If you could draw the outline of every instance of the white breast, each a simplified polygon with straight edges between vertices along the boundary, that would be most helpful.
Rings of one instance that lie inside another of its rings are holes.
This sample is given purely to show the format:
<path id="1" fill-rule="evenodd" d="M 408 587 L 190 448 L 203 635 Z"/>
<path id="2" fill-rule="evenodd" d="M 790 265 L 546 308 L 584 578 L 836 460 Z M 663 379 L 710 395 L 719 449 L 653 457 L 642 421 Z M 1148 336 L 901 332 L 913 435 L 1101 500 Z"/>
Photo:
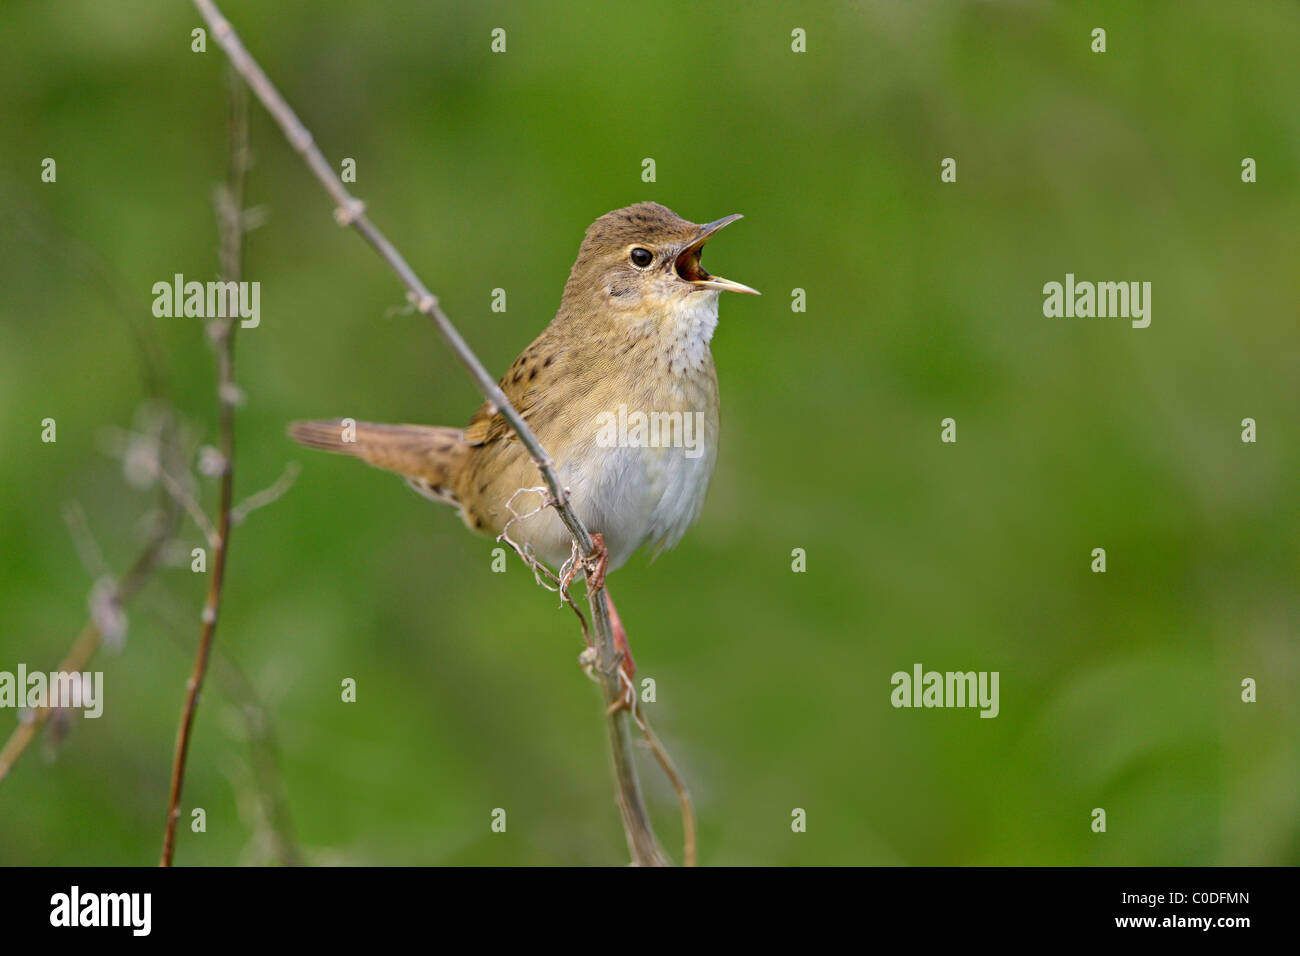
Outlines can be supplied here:
<path id="1" fill-rule="evenodd" d="M 717 455 L 711 445 L 700 457 L 688 458 L 682 448 L 624 447 L 605 449 L 585 459 L 588 473 L 580 476 L 572 484 L 576 509 L 591 528 L 603 530 L 610 555 L 610 568 L 623 564 L 637 550 L 647 545 L 657 550 L 673 547 L 699 516 Z"/>

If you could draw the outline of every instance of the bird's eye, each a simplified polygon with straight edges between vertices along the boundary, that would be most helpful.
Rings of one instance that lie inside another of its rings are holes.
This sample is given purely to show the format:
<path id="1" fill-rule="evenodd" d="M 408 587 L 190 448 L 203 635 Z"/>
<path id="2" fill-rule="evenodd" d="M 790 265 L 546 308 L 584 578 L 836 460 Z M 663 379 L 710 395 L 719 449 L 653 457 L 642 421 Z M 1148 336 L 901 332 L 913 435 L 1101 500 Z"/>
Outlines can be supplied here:
<path id="1" fill-rule="evenodd" d="M 650 265 L 653 260 L 653 255 L 648 249 L 637 247 L 631 250 L 630 259 L 635 266 L 643 269 Z"/>

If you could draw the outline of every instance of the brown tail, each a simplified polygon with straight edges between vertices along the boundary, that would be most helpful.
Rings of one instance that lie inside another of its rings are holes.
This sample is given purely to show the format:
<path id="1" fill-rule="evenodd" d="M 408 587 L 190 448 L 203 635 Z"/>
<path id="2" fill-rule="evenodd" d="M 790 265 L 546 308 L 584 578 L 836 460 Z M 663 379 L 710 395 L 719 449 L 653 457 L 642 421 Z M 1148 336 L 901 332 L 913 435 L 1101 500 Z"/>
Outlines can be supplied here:
<path id="1" fill-rule="evenodd" d="M 303 446 L 357 457 L 374 466 L 402 475 L 418 490 L 444 501 L 456 503 L 455 480 L 469 453 L 470 446 L 464 441 L 462 431 L 456 428 L 402 424 L 394 425 L 338 420 L 328 421 L 294 421 L 288 428 L 289 437 Z"/>

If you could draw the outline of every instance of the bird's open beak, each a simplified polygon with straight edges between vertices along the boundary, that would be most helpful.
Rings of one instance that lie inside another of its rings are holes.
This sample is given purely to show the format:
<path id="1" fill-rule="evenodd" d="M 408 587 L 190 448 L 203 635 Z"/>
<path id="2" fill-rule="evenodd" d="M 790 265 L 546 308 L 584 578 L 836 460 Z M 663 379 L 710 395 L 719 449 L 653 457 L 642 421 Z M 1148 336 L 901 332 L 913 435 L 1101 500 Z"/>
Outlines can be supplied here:
<path id="1" fill-rule="evenodd" d="M 744 217 L 740 214 L 734 214 L 702 226 L 694 239 L 677 255 L 675 267 L 678 276 L 698 289 L 714 289 L 761 295 L 758 291 L 742 284 L 717 276 L 710 275 L 700 264 L 702 249 L 706 241 L 715 233 L 731 223 Z"/>

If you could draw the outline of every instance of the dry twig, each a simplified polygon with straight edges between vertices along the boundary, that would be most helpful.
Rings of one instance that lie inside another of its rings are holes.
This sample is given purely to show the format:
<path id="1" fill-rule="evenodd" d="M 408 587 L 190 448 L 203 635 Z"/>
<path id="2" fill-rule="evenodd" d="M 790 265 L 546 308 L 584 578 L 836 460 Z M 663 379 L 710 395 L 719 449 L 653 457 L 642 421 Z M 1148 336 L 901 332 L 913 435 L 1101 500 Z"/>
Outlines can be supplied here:
<path id="1" fill-rule="evenodd" d="M 200 638 L 179 724 L 170 783 L 169 802 L 160 866 L 170 866 L 174 856 L 176 827 L 181 810 L 180 804 L 187 757 L 198 701 L 209 662 L 221 601 L 232 526 L 233 482 L 235 450 L 234 417 L 238 391 L 234 384 L 234 334 L 238 316 L 224 318 L 210 318 L 208 327 L 216 355 L 217 371 L 218 426 L 221 458 L 218 519 L 211 576 L 202 614 Z M 223 281 L 241 282 L 244 227 L 242 212 L 244 178 L 248 161 L 247 94 L 241 79 L 231 74 L 230 150 L 226 188 L 216 203 L 221 239 L 221 274 Z"/>
<path id="2" fill-rule="evenodd" d="M 119 610 L 127 605 L 147 582 L 159 564 L 165 549 L 175 533 L 180 511 L 166 498 L 165 506 L 155 530 L 116 588 L 112 599 Z M 46 706 L 26 712 L 22 721 L 0 749 L 0 782 L 6 777 L 14 764 L 57 708 Z M 106 628 L 102 615 L 93 613 L 56 670 L 61 673 L 82 672 L 101 644 Z"/>

